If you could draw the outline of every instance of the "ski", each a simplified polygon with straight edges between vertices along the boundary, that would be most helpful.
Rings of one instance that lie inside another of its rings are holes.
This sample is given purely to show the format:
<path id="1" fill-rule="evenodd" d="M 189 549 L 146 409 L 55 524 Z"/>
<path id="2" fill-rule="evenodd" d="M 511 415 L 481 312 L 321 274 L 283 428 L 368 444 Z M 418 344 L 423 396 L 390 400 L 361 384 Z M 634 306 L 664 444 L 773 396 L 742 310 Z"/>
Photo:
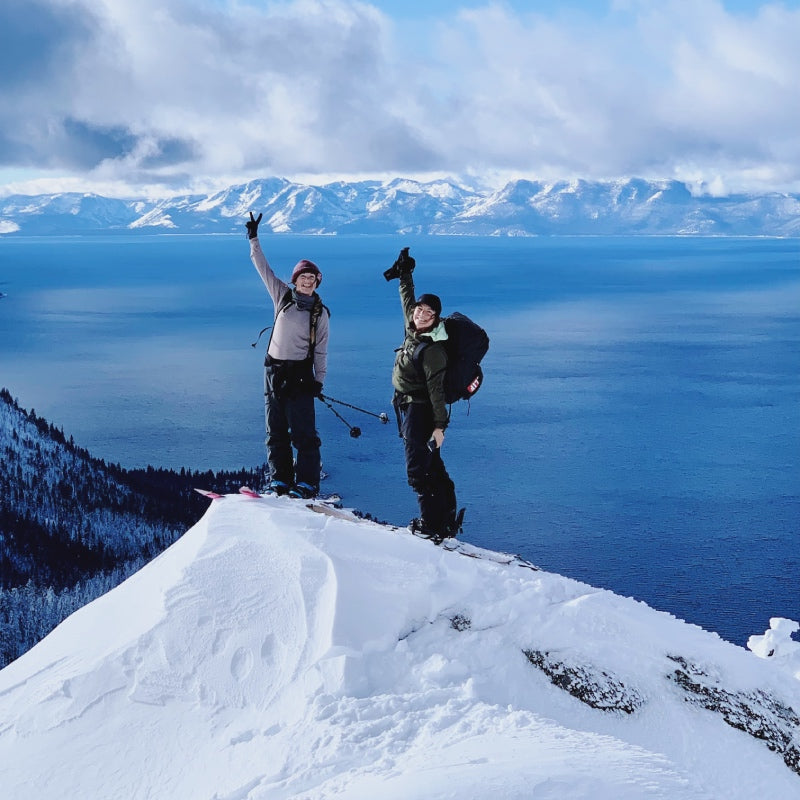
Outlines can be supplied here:
<path id="1" fill-rule="evenodd" d="M 478 547 L 462 541 L 457 541 L 453 538 L 449 538 L 444 540 L 441 545 L 443 549 L 456 551 L 465 556 L 482 560 L 487 560 L 504 565 L 514 565 L 534 571 L 540 571 L 541 568 L 519 555 L 493 551 Z"/>
<path id="2" fill-rule="evenodd" d="M 272 492 L 260 493 L 246 486 L 242 486 L 238 488 L 238 493 L 243 496 L 254 499 L 260 499 L 268 497 L 277 497 L 278 495 Z M 321 504 L 335 504 L 341 502 L 341 496 L 331 492 L 330 494 L 320 495 L 314 499 L 314 502 Z M 213 500 L 221 499 L 229 495 L 219 493 L 214 491 L 195 487 L 194 490 L 203 496 Z"/>
<path id="3" fill-rule="evenodd" d="M 441 544 L 437 545 L 428 537 L 418 536 L 445 550 L 475 559 L 493 562 L 502 565 L 514 565 L 534 571 L 540 571 L 539 567 L 518 555 L 497 552 L 478 547 L 462 541 L 458 541 L 453 537 L 444 540 Z M 324 515 L 358 523 L 371 522 L 394 532 L 416 534 L 410 529 L 379 522 L 359 516 L 351 511 L 333 506 L 314 502 L 306 503 L 306 507 L 313 511 Z"/>
<path id="4" fill-rule="evenodd" d="M 275 492 L 269 490 L 263 493 L 260 493 L 246 486 L 240 486 L 238 492 L 247 497 L 258 499 L 269 497 L 286 496 L 291 497 L 288 493 L 284 495 L 279 495 Z M 327 504 L 337 503 L 341 502 L 341 496 L 335 493 L 317 495 L 318 496 L 312 499 L 316 502 Z M 291 499 L 301 499 L 292 497 Z"/>
<path id="5" fill-rule="evenodd" d="M 225 495 L 212 491 L 199 488 L 194 488 L 194 491 L 208 498 L 213 500 L 222 499 Z"/>
<path id="6" fill-rule="evenodd" d="M 357 523 L 372 522 L 393 531 L 402 530 L 398 527 L 361 516 L 351 511 L 342 508 L 337 505 L 338 501 L 327 501 L 316 498 L 311 502 L 306 503 L 306 507 L 314 512 L 341 519 Z"/>
<path id="7" fill-rule="evenodd" d="M 333 505 L 339 503 L 341 503 L 342 499 L 340 495 L 336 493 L 329 493 L 327 494 L 321 494 L 316 496 L 318 497 L 313 498 L 314 502 L 329 505 Z"/>

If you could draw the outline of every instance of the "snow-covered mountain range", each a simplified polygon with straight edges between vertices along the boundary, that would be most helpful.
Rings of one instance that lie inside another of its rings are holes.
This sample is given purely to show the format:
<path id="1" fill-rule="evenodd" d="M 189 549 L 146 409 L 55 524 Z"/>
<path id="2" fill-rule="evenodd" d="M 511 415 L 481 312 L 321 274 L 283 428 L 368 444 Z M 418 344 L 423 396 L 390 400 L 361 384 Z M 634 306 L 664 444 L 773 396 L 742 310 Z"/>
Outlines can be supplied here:
<path id="1" fill-rule="evenodd" d="M 114 590 L 73 614 L 38 645 L 0 672 L 0 786 L 14 800 L 143 800 L 147 798 L 306 800 L 341 797 L 351 800 L 552 799 L 567 800 L 750 800 L 757 797 L 800 799 L 800 645 L 789 638 L 796 624 L 775 620 L 769 633 L 751 638 L 750 652 L 642 604 L 555 574 L 456 553 L 378 523 L 317 513 L 298 500 L 231 495 L 212 502 L 204 517 L 175 544 Z"/>
<path id="2" fill-rule="evenodd" d="M 599 182 L 578 180 L 555 182 L 516 180 L 495 191 L 478 191 L 453 180 L 422 182 L 409 180 L 338 182 L 317 186 L 294 183 L 282 178 L 268 178 L 230 187 L 210 195 L 189 195 L 158 200 L 108 198 L 93 194 L 12 195 L 0 199 L 0 235 L 77 234 L 118 232 L 137 233 L 241 233 L 248 211 L 263 212 L 262 232 L 309 234 L 439 234 L 524 236 L 535 235 L 689 235 L 800 236 L 800 195 L 782 194 L 714 196 L 696 196 L 682 182 L 633 179 Z"/>

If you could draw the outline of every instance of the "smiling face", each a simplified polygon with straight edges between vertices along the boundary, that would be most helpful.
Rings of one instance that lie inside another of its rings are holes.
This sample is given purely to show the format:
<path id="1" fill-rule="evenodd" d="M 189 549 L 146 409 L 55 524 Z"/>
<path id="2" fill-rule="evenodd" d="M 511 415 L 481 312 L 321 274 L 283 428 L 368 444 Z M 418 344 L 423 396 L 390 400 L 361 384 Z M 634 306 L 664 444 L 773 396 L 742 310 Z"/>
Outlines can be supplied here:
<path id="1" fill-rule="evenodd" d="M 297 276 L 295 284 L 296 290 L 299 293 L 305 295 L 312 295 L 317 285 L 317 275 L 312 272 L 304 272 Z"/>
<path id="2" fill-rule="evenodd" d="M 415 329 L 419 332 L 425 332 L 431 330 L 434 326 L 436 322 L 436 314 L 434 310 L 426 304 L 422 303 L 415 306 L 413 313 L 413 322 Z"/>

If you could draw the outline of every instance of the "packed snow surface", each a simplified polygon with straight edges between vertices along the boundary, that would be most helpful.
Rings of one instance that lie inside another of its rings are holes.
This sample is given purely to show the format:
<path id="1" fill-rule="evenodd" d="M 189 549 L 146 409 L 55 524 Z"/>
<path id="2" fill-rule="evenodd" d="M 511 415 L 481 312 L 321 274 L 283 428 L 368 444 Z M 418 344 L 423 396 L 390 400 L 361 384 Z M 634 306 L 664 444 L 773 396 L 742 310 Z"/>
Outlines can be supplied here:
<path id="1" fill-rule="evenodd" d="M 256 800 L 345 798 L 349 800 L 482 799 L 592 800 L 800 798 L 800 777 L 760 741 L 726 724 L 718 714 L 691 704 L 670 676 L 677 656 L 701 667 L 729 691 L 771 691 L 795 710 L 800 708 L 800 687 L 790 661 L 761 657 L 632 600 L 553 574 L 452 553 L 400 530 L 325 516 L 287 498 L 226 497 L 211 503 L 208 513 L 172 547 L 116 589 L 75 613 L 38 645 L 0 673 L 0 782 L 3 797 L 16 800 L 85 799 Z M 533 651 L 613 680 L 641 701 L 634 713 L 593 708 L 560 688 L 524 654 Z"/>

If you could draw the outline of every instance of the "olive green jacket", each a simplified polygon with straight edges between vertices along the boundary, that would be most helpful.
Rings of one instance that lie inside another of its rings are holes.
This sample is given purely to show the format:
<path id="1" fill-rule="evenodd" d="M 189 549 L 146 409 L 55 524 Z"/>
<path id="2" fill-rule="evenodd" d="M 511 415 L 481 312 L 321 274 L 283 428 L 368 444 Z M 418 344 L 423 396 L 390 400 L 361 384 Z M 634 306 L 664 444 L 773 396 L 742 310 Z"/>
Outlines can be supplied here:
<path id="1" fill-rule="evenodd" d="M 444 380 L 447 363 L 447 356 L 443 343 L 447 338 L 444 324 L 440 321 L 436 327 L 424 334 L 419 334 L 413 326 L 413 313 L 415 305 L 415 293 L 413 279 L 410 273 L 401 275 L 399 288 L 405 323 L 405 339 L 402 347 L 398 348 L 392 375 L 392 382 L 400 401 L 416 403 L 429 402 L 433 408 L 434 426 L 443 430 L 448 426 L 448 416 L 444 395 Z M 430 343 L 422 352 L 421 365 L 420 371 L 412 360 L 415 349 L 420 343 Z"/>

